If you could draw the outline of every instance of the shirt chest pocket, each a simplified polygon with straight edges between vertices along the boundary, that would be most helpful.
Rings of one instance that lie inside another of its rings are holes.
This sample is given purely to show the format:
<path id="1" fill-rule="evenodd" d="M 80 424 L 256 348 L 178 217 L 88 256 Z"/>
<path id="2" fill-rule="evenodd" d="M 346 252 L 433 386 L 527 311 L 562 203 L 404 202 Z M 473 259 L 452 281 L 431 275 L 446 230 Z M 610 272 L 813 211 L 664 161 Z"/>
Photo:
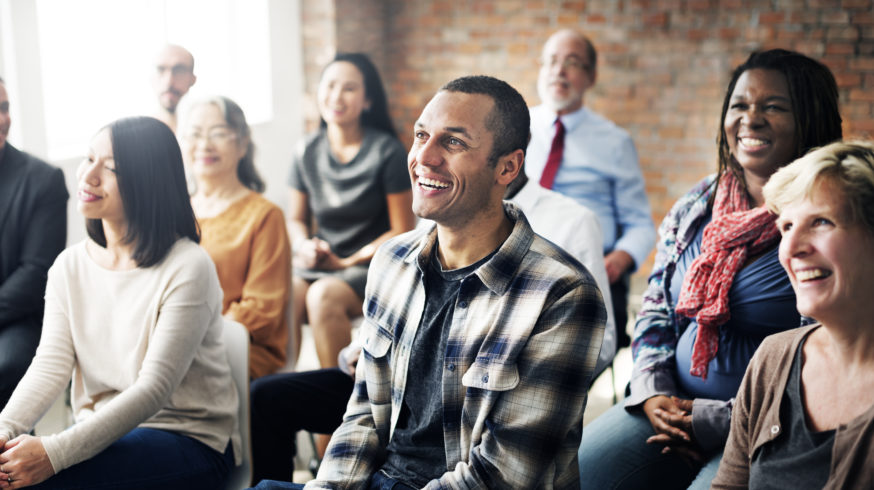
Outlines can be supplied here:
<path id="1" fill-rule="evenodd" d="M 366 393 L 375 419 L 385 420 L 390 410 L 391 400 L 391 371 L 390 367 L 392 339 L 388 333 L 371 320 L 365 320 L 361 327 L 362 357 L 359 363 L 359 371 L 363 375 L 366 385 Z"/>
<path id="2" fill-rule="evenodd" d="M 383 329 L 371 320 L 366 319 L 361 326 L 362 330 L 361 334 L 362 348 L 373 359 L 381 359 L 386 358 L 388 354 L 393 342 L 391 334 Z"/>
<path id="3" fill-rule="evenodd" d="M 515 363 L 474 363 L 462 377 L 462 384 L 467 388 L 474 388 L 492 391 L 508 391 L 519 385 L 519 375 L 517 367 Z"/>

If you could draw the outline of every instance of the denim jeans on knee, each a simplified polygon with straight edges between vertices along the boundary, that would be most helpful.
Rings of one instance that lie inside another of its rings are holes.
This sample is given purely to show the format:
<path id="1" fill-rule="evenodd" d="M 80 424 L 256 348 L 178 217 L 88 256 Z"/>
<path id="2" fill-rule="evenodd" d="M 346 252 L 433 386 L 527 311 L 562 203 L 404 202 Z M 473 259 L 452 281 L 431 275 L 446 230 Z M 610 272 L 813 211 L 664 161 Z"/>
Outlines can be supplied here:
<path id="1" fill-rule="evenodd" d="M 643 410 L 630 413 L 620 403 L 610 409 L 584 428 L 579 454 L 581 488 L 602 490 L 615 489 L 654 488 L 666 489 L 675 488 L 687 488 L 698 472 L 674 453 L 661 454 L 662 445 L 647 444 L 646 439 L 655 433 Z"/>
<path id="2" fill-rule="evenodd" d="M 101 490 L 116 489 L 134 490 L 159 488 L 179 490 L 198 489 L 211 490 L 224 487 L 226 477 L 234 464 L 233 450 L 229 442 L 223 454 L 194 439 L 174 432 L 144 428 L 136 428 L 93 457 L 59 472 L 41 484 L 30 488 L 37 490 L 58 489 L 72 490 L 81 489 Z"/>

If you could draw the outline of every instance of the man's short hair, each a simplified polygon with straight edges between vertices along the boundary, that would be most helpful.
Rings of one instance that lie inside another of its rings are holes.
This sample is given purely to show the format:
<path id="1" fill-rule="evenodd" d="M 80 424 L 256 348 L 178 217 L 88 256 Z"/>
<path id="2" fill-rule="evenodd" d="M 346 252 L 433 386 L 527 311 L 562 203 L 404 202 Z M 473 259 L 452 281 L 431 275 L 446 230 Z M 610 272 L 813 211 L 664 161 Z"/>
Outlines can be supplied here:
<path id="1" fill-rule="evenodd" d="M 494 167 L 500 157 L 519 149 L 525 152 L 528 144 L 530 131 L 530 119 L 528 107 L 522 95 L 506 82 L 489 76 L 478 75 L 458 78 L 444 85 L 440 90 L 444 91 L 486 95 L 493 99 L 494 107 L 486 117 L 485 124 L 486 128 L 493 133 L 493 146 L 489 156 L 489 165 Z"/>

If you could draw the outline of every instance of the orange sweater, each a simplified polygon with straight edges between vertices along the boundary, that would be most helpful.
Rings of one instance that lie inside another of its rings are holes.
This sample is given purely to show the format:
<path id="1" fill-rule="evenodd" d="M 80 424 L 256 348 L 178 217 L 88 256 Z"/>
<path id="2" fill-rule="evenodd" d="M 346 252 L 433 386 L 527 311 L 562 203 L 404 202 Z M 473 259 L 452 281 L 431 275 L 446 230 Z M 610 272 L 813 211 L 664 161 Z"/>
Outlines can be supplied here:
<path id="1" fill-rule="evenodd" d="M 223 293 L 223 314 L 245 325 L 250 334 L 250 377 L 255 378 L 277 371 L 285 362 L 288 333 L 286 318 L 286 307 L 290 293 L 291 251 L 283 214 L 280 208 L 257 193 L 253 192 L 233 203 L 216 217 L 198 219 L 202 233 L 201 243 L 215 263 Z"/>

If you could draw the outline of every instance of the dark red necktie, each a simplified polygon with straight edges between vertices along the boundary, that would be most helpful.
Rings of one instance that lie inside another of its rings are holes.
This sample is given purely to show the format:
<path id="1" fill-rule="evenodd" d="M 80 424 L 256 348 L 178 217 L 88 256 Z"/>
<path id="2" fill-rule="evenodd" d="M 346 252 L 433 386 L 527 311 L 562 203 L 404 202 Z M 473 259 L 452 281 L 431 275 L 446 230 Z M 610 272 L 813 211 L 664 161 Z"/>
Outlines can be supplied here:
<path id="1" fill-rule="evenodd" d="M 541 186 L 548 189 L 552 189 L 554 181 L 562 159 L 563 154 L 565 129 L 560 119 L 556 119 L 555 123 L 556 129 L 546 164 L 543 170 L 540 182 Z"/>

